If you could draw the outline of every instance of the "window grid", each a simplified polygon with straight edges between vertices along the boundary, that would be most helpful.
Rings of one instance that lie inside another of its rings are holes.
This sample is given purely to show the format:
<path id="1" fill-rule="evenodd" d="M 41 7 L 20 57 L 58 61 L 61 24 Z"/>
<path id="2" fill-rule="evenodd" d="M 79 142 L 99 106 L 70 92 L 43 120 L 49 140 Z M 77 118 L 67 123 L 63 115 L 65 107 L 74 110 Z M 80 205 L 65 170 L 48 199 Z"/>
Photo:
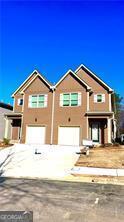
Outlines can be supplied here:
<path id="1" fill-rule="evenodd" d="M 32 108 L 44 108 L 45 106 L 45 95 L 32 95 L 30 96 L 29 97 L 29 107 Z"/>
<path id="2" fill-rule="evenodd" d="M 78 106 L 78 93 L 71 93 L 71 106 Z"/>
<path id="3" fill-rule="evenodd" d="M 97 102 L 102 102 L 102 94 L 97 94 Z"/>
<path id="4" fill-rule="evenodd" d="M 78 106 L 78 101 L 79 97 L 78 99 L 78 93 L 64 93 L 62 98 L 63 102 L 62 100 L 63 104 L 63 106 Z"/>

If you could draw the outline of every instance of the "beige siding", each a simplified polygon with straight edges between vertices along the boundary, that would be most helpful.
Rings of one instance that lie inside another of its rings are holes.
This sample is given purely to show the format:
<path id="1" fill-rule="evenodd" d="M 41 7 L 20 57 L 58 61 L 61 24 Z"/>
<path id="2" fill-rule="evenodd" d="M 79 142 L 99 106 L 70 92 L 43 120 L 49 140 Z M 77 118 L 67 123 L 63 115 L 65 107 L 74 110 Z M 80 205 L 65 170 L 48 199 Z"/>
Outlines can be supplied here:
<path id="1" fill-rule="evenodd" d="M 78 76 L 82 79 L 90 86 L 91 86 L 93 92 L 94 93 L 90 94 L 90 101 L 89 105 L 90 111 L 109 111 L 109 94 L 107 90 L 96 80 L 89 75 L 89 74 L 84 71 L 85 70 L 80 69 L 77 73 Z M 103 103 L 94 103 L 94 95 L 97 94 L 100 93 L 105 94 L 105 102 Z"/>
<path id="2" fill-rule="evenodd" d="M 14 95 L 14 112 L 22 112 L 23 110 L 22 111 L 22 106 L 18 106 L 18 100 L 19 98 L 23 98 L 23 96 L 19 93 L 24 89 L 22 88 L 26 87 L 29 82 L 33 79 L 36 74 L 34 73 L 27 81 L 19 90 L 20 91 L 16 91 L 18 92 Z"/>
<path id="3" fill-rule="evenodd" d="M 58 144 L 58 127 L 61 126 L 80 126 L 80 143 L 81 145 L 82 138 L 86 138 L 87 128 L 87 120 L 85 116 L 86 111 L 87 107 L 87 101 L 86 90 L 82 84 L 76 80 L 75 79 L 72 75 L 68 75 L 58 86 L 56 90 L 55 97 L 55 104 L 54 123 L 54 135 L 53 142 L 54 144 Z M 81 96 L 82 100 L 81 102 L 81 106 L 77 107 L 60 107 L 59 102 L 60 98 L 60 94 L 67 92 L 81 92 Z"/>
<path id="4" fill-rule="evenodd" d="M 51 123 L 51 118 L 52 100 L 52 92 L 50 92 L 50 90 L 42 80 L 38 77 L 37 77 L 25 91 L 25 99 L 24 106 L 23 119 L 22 136 L 21 141 L 24 142 L 25 142 L 26 136 L 26 126 L 29 125 L 37 125 L 46 126 L 46 143 L 50 143 L 50 139 Z M 48 100 L 47 107 L 43 108 L 30 108 L 28 107 L 29 95 L 33 95 L 31 94 L 47 94 L 48 96 Z"/>
<path id="5" fill-rule="evenodd" d="M 54 117 L 53 126 L 53 144 L 58 144 L 58 130 L 59 126 L 80 126 L 80 143 L 81 145 L 82 139 L 86 139 L 89 131 L 89 139 L 90 137 L 90 130 L 88 124 L 88 117 L 86 116 L 88 99 L 87 92 L 85 86 L 71 74 L 68 74 L 65 78 L 57 87 L 55 91 L 55 105 L 53 119 Z M 29 125 L 35 125 L 46 126 L 46 139 L 45 143 L 50 145 L 51 139 L 51 131 L 52 113 L 52 109 L 53 93 L 46 84 L 46 83 L 39 77 L 32 81 L 30 85 L 28 86 L 24 92 L 24 105 L 22 107 L 17 104 L 19 98 L 23 98 L 23 97 L 20 93 L 20 91 L 16 93 L 15 98 L 14 112 L 23 112 L 22 125 L 22 131 L 21 142 L 25 143 L 26 135 L 26 127 Z M 109 95 L 107 90 L 93 78 L 81 69 L 77 73 L 78 76 L 88 84 L 92 88 L 92 92 L 89 97 L 89 111 L 109 111 Z M 81 106 L 75 107 L 60 107 L 60 94 L 69 92 L 81 92 Z M 28 106 L 29 96 L 33 94 L 48 94 L 48 100 L 47 107 L 43 108 L 29 108 Z M 105 103 L 94 103 L 94 94 L 98 94 L 96 93 L 105 94 Z M 108 128 L 104 128 L 104 135 L 106 144 L 108 140 Z M 34 76 L 34 75 L 27 81 L 23 87 L 21 87 L 21 91 L 25 87 Z M 16 138 L 18 129 L 17 131 L 16 127 L 13 132 L 13 137 Z M 102 117 L 93 117 L 96 118 L 101 118 L 108 119 L 104 116 Z"/>
<path id="6" fill-rule="evenodd" d="M 22 95 L 19 93 L 18 92 L 14 98 L 14 112 L 18 112 L 21 113 L 23 109 L 22 107 L 24 107 L 19 105 L 18 104 L 18 99 L 23 99 L 23 95 Z"/>

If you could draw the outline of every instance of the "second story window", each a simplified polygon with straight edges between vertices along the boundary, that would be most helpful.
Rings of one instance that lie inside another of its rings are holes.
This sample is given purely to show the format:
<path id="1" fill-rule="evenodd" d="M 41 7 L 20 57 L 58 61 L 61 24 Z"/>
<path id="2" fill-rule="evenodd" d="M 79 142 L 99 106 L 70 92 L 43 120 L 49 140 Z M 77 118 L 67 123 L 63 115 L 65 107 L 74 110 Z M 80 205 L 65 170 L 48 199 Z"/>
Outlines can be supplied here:
<path id="1" fill-rule="evenodd" d="M 23 105 L 23 100 L 24 99 L 20 98 L 18 100 L 18 105 L 21 106 Z"/>
<path id="2" fill-rule="evenodd" d="M 64 94 L 60 94 L 60 106 L 80 106 L 81 104 L 81 93 L 62 93 Z"/>
<path id="3" fill-rule="evenodd" d="M 101 103 L 105 102 L 105 94 L 95 94 L 94 97 L 94 102 L 97 103 Z"/>
<path id="4" fill-rule="evenodd" d="M 47 95 L 30 95 L 29 98 L 29 105 L 27 105 L 31 108 L 42 108 L 47 107 Z"/>

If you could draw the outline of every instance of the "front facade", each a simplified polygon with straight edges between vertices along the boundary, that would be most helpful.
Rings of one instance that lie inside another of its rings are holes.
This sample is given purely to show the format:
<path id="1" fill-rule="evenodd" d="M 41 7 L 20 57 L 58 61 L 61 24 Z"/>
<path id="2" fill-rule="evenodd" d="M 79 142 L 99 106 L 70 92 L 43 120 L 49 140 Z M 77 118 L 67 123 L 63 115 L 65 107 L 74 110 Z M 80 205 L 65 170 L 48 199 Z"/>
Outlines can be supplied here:
<path id="1" fill-rule="evenodd" d="M 114 93 L 112 89 L 87 68 L 83 64 L 74 72 L 70 70 L 60 79 L 56 85 L 52 85 L 36 70 L 32 73 L 20 87 L 13 93 L 14 103 L 14 110 L 12 114 L 6 116 L 12 123 L 12 140 L 17 142 L 32 144 L 48 144 L 71 145 L 82 145 L 82 139 L 89 139 L 93 140 L 94 144 L 100 144 L 111 143 L 115 138 L 116 129 L 114 115 L 114 101 L 113 97 Z"/>

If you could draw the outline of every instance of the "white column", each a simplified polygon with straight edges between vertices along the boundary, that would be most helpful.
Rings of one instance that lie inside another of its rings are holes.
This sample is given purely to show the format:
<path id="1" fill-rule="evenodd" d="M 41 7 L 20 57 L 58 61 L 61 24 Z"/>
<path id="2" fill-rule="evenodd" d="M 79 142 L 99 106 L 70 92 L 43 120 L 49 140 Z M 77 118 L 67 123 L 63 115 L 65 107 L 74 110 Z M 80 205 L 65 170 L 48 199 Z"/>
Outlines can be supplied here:
<path id="1" fill-rule="evenodd" d="M 108 132 L 108 143 L 109 143 L 113 142 L 111 140 L 111 119 L 108 118 L 107 124 Z"/>
<path id="2" fill-rule="evenodd" d="M 114 128 L 114 139 L 116 139 L 117 128 L 116 124 L 116 120 L 113 120 Z"/>
<path id="3" fill-rule="evenodd" d="M 5 122 L 5 130 L 4 137 L 7 138 L 8 138 L 8 132 L 9 128 L 8 130 L 9 126 L 9 121 L 6 117 Z"/>
<path id="4" fill-rule="evenodd" d="M 87 140 L 89 137 L 89 124 L 88 117 L 86 117 L 87 119 Z"/>

